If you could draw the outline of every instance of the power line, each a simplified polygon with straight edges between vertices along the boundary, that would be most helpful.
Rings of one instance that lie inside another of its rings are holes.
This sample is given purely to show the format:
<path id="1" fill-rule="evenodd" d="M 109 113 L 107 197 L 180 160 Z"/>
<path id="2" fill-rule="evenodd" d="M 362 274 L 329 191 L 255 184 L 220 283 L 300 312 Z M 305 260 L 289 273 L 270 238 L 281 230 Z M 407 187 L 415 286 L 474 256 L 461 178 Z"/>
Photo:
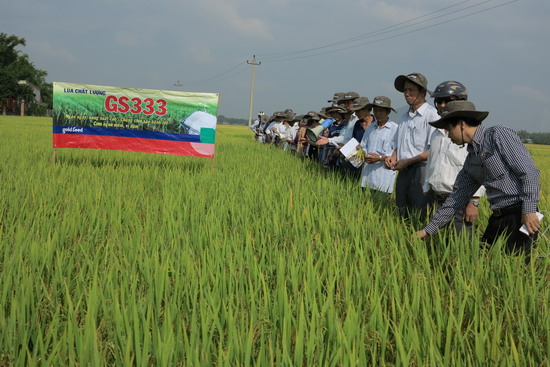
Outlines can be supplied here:
<path id="1" fill-rule="evenodd" d="M 356 40 L 367 36 L 374 35 L 381 32 L 397 27 L 401 25 L 409 23 L 449 9 L 471 1 L 473 0 L 465 0 L 461 2 L 417 17 L 409 19 L 405 21 L 392 25 L 388 26 L 357 36 L 346 39 L 340 41 L 336 41 L 328 44 L 312 48 L 301 50 L 276 53 L 271 53 L 263 54 L 265 59 L 270 59 L 276 57 L 291 55 L 311 51 L 315 51 L 319 49 L 326 48 L 333 46 L 343 45 L 342 43 L 352 42 Z M 493 0 L 487 0 L 490 1 L 495 1 Z"/>
<path id="2" fill-rule="evenodd" d="M 225 80 L 227 78 L 222 78 L 222 77 L 240 67 L 245 65 L 245 64 L 244 60 L 236 65 L 225 71 L 221 73 L 206 79 L 191 81 L 185 84 L 192 84 L 190 85 L 210 83 L 221 80 Z M 239 74 L 243 71 L 247 69 L 243 68 L 242 70 L 236 73 L 232 74 L 232 76 Z"/>
<path id="3" fill-rule="evenodd" d="M 322 55 L 341 51 L 364 46 L 370 44 L 391 39 L 437 26 L 461 19 L 484 12 L 519 1 L 520 0 L 513 0 L 487 8 L 483 9 L 437 23 L 415 29 L 390 36 L 358 44 L 315 53 L 310 52 L 350 43 L 356 43 L 361 40 L 367 38 L 371 38 L 375 36 L 393 32 L 402 29 L 408 28 L 440 18 L 485 4 L 495 0 L 486 0 L 480 3 L 456 10 L 409 25 L 399 27 L 399 25 L 406 24 L 418 19 L 424 18 L 429 15 L 431 15 L 454 6 L 447 7 L 434 12 L 393 25 L 358 36 L 341 41 L 317 47 L 299 51 L 280 53 L 279 56 L 265 57 L 264 61 L 272 62 L 293 60 L 298 59 Z M 459 4 L 462 4 L 472 0 L 467 0 Z M 306 55 L 299 56 L 301 53 Z"/>
<path id="4" fill-rule="evenodd" d="M 219 78 L 205 82 L 195 84 L 211 84 L 230 79 L 236 76 L 245 72 L 247 68 L 243 68 L 230 74 L 225 76 L 226 77 Z"/>
<path id="5" fill-rule="evenodd" d="M 272 62 L 288 61 L 324 55 L 343 51 L 403 36 L 448 23 L 485 12 L 519 1 L 520 0 L 512 0 L 483 9 L 475 11 L 439 22 L 385 37 L 363 42 L 363 40 L 409 28 L 441 18 L 468 10 L 497 0 L 487 0 L 458 9 L 450 11 L 449 10 L 474 0 L 465 0 L 460 2 L 411 19 L 388 26 L 360 35 L 316 47 L 295 51 L 262 54 L 263 61 Z M 234 77 L 242 73 L 247 69 L 243 67 L 248 63 L 243 61 L 225 71 L 209 78 L 185 83 L 189 85 L 210 84 L 226 80 Z M 443 15 L 432 16 L 441 12 L 445 12 Z M 346 44 L 352 45 L 342 47 Z M 329 50 L 322 51 L 324 48 Z"/>

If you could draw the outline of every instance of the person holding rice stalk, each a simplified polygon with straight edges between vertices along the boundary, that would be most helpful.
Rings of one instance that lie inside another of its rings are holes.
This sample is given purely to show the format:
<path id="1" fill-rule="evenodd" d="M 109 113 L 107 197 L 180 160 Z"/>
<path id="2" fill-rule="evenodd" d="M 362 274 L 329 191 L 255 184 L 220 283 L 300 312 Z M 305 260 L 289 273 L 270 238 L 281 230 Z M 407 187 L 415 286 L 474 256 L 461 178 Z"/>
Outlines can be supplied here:
<path id="1" fill-rule="evenodd" d="M 429 152 L 431 136 L 435 130 L 428 122 L 439 119 L 438 111 L 426 102 L 426 94 L 430 93 L 427 88 L 428 82 L 425 76 L 419 73 L 412 73 L 407 75 L 400 75 L 394 80 L 394 85 L 397 90 L 403 93 L 406 103 L 411 107 L 404 114 L 398 128 L 396 136 L 396 147 L 392 155 L 387 158 L 385 163 L 388 168 L 399 171 L 396 181 L 396 205 L 401 217 L 408 219 L 414 211 L 419 212 L 422 220 L 426 217 L 428 205 L 433 201 L 430 195 L 423 192 L 423 186 L 426 174 L 426 162 Z"/>
<path id="2" fill-rule="evenodd" d="M 391 155 L 395 147 L 395 136 L 397 132 L 398 125 L 394 122 L 389 120 L 389 115 L 391 111 L 395 111 L 391 106 L 391 101 L 388 97 L 382 96 L 376 96 L 372 102 L 366 106 L 368 109 L 373 108 L 373 113 L 376 121 L 368 126 L 357 149 L 362 149 L 365 153 L 365 162 L 363 166 L 361 181 L 362 188 L 368 187 L 371 191 L 377 195 L 380 193 L 389 194 L 393 193 L 396 172 L 386 167 L 384 162 L 387 156 Z M 359 110 L 355 113 L 359 114 Z"/>
<path id="3" fill-rule="evenodd" d="M 439 208 L 432 219 L 425 228 L 413 234 L 413 238 L 425 238 L 436 233 L 438 229 L 442 227 L 452 220 L 456 213 L 466 207 L 470 199 L 481 186 L 485 186 L 492 213 L 481 241 L 491 246 L 503 235 L 506 239 L 506 253 L 530 254 L 541 224 L 536 214 L 540 197 L 540 173 L 518 135 L 511 129 L 501 126 L 484 127 L 480 124 L 488 116 L 488 112 L 476 110 L 473 102 L 457 100 L 447 103 L 442 112 L 441 118 L 429 123 L 434 127 L 447 130 L 449 137 L 454 144 L 461 145 L 468 144 L 468 154 L 463 168 L 458 174 L 452 193 Z M 524 234 L 520 229 L 524 224 L 528 234 Z"/>

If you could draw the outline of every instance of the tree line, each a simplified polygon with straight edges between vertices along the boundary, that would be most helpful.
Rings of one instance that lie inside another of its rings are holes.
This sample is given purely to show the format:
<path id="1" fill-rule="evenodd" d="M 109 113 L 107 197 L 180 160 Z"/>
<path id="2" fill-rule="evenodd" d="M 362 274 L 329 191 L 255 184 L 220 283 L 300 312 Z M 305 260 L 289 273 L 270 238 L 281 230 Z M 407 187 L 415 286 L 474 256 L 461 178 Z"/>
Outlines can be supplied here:
<path id="1" fill-rule="evenodd" d="M 248 125 L 248 120 L 243 119 L 239 118 L 232 118 L 226 117 L 223 115 L 218 115 L 218 122 L 222 124 L 235 125 Z"/>
<path id="2" fill-rule="evenodd" d="M 36 67 L 27 54 L 22 53 L 18 48 L 26 45 L 26 40 L 17 36 L 0 33 L 0 109 L 2 114 L 13 113 L 18 111 L 16 109 L 23 100 L 27 104 L 26 113 L 30 115 L 45 115 L 47 109 L 52 109 L 53 95 L 53 88 L 52 83 L 46 82 L 47 72 Z M 40 91 L 41 97 L 40 101 L 36 101 L 33 86 Z"/>
<path id="3" fill-rule="evenodd" d="M 550 145 L 550 132 L 531 133 L 524 130 L 521 130 L 517 132 L 520 137 L 524 143 Z"/>

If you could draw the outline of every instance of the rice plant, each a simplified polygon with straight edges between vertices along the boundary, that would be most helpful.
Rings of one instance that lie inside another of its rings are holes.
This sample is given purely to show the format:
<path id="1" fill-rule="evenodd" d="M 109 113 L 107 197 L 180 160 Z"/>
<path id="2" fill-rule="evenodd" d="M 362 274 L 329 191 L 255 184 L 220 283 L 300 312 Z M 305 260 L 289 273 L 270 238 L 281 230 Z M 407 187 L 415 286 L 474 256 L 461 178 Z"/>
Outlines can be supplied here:
<path id="1" fill-rule="evenodd" d="M 502 243 L 483 251 L 477 238 L 470 243 L 451 234 L 429 243 L 409 240 L 414 228 L 398 219 L 391 202 L 376 202 L 355 183 L 275 148 L 255 143 L 246 128 L 218 126 L 215 160 L 128 152 L 58 149 L 55 164 L 51 158 L 51 118 L 0 117 L 0 301 L 0 366 L 148 365 L 169 366 L 366 366 L 549 365 L 550 337 L 550 245 L 542 238 L 528 267 L 521 258 L 503 254 Z M 541 210 L 549 210 L 550 148 L 528 146 L 541 172 Z M 479 235 L 491 211 L 483 201 L 476 230 Z"/>

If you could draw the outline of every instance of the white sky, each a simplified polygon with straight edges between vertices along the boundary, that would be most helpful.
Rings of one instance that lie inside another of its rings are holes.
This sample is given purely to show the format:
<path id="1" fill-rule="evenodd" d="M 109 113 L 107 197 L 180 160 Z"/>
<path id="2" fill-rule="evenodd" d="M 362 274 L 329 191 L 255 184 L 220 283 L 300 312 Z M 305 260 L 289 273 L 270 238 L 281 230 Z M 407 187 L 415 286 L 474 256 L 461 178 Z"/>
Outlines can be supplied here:
<path id="1" fill-rule="evenodd" d="M 405 105 L 403 96 L 392 87 L 396 75 L 420 71 L 428 78 L 430 90 L 444 80 L 458 80 L 467 86 L 470 98 L 479 109 L 491 112 L 485 124 L 500 124 L 533 132 L 550 131 L 550 1 L 546 0 L 442 0 L 395 0 L 391 1 L 363 0 L 103 0 L 0 0 L 0 32 L 25 38 L 28 45 L 22 49 L 39 68 L 48 72 L 47 80 L 124 87 L 221 93 L 219 113 L 229 117 L 248 118 L 251 74 L 251 67 L 245 63 L 255 54 L 262 63 L 256 70 L 253 116 L 261 109 L 267 113 L 290 108 L 300 114 L 312 110 L 318 111 L 335 92 L 354 91 L 371 99 L 378 95 L 390 96 L 396 109 Z M 287 53 L 331 45 L 335 46 L 294 54 Z M 347 43 L 343 41 L 363 35 L 361 42 Z M 178 80 L 183 87 L 174 86 Z"/>

